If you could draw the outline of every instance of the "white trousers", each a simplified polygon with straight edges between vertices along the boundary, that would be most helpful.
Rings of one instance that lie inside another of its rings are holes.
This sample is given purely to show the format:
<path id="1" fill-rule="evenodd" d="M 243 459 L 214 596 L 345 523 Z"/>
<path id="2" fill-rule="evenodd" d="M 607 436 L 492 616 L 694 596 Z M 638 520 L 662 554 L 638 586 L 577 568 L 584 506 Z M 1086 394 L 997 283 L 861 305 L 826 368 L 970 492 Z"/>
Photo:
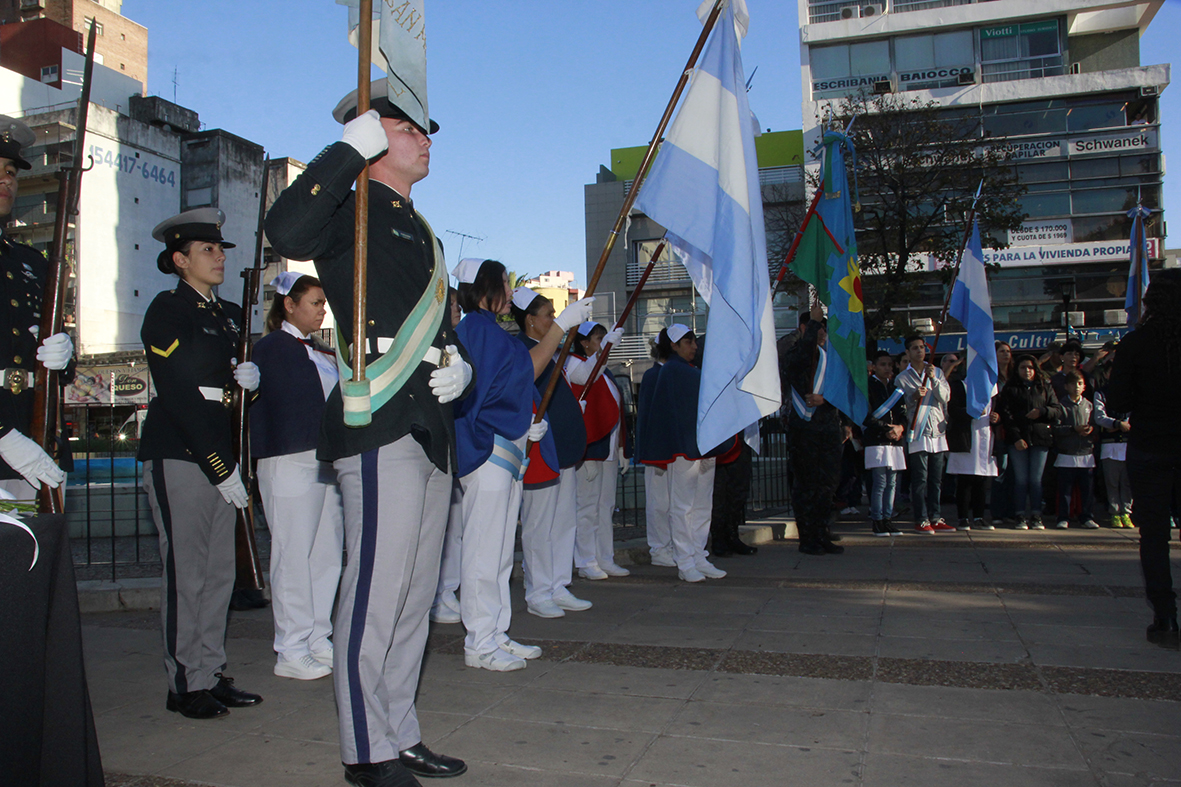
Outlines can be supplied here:
<path id="1" fill-rule="evenodd" d="M 576 468 L 577 487 L 576 496 L 578 517 L 577 521 L 574 566 L 580 568 L 612 564 L 614 560 L 613 525 L 612 517 L 615 505 L 618 474 L 618 461 L 585 461 Z"/>
<path id="2" fill-rule="evenodd" d="M 487 460 L 483 465 L 459 480 L 462 491 L 462 510 L 461 593 L 460 604 L 461 618 L 467 632 L 464 645 L 466 654 L 484 654 L 496 651 L 504 639 L 511 621 L 511 605 L 509 583 L 512 568 L 517 518 L 520 510 L 522 485 L 509 471 Z M 523 435 L 515 444 L 523 452 L 525 440 Z"/>
<path id="3" fill-rule="evenodd" d="M 575 468 L 562 469 L 557 483 L 541 488 L 525 488 L 522 499 L 522 539 L 524 584 L 527 602 L 534 604 L 551 600 L 553 593 L 571 583 L 577 519 Z"/>
<path id="4" fill-rule="evenodd" d="M 294 454 L 263 458 L 258 461 L 258 479 L 266 520 L 271 533 L 270 581 L 275 628 L 274 650 L 282 658 L 292 660 L 329 649 L 332 627 L 331 618 L 342 569 L 344 531 L 342 502 L 335 470 L 330 463 L 317 461 L 314 449 Z"/>
<path id="5" fill-rule="evenodd" d="M 669 475 L 667 470 L 649 465 L 644 465 L 644 474 L 646 507 L 646 529 L 650 555 L 662 554 L 671 557 L 672 549 L 669 521 Z"/>
<path id="6" fill-rule="evenodd" d="M 436 597 L 446 592 L 454 593 L 460 587 L 461 575 L 461 563 L 463 532 L 462 491 L 460 479 L 454 478 L 452 488 L 447 528 L 443 546 L 442 561 L 438 588 Z"/>
<path id="7" fill-rule="evenodd" d="M 710 528 L 715 467 L 714 458 L 691 460 L 680 457 L 668 466 L 667 473 L 669 477 L 669 518 L 673 557 L 679 570 L 684 571 L 695 567 L 707 559 L 705 547 Z"/>

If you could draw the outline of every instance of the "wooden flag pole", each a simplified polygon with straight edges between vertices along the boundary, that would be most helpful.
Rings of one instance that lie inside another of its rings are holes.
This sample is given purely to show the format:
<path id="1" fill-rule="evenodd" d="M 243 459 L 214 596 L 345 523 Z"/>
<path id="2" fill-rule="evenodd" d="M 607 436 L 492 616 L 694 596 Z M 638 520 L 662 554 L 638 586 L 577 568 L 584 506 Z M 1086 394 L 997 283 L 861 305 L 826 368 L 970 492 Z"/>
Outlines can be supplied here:
<path id="1" fill-rule="evenodd" d="M 356 212 L 354 244 L 355 252 L 354 264 L 352 382 L 359 385 L 365 378 L 366 364 L 367 249 L 368 229 L 369 166 L 367 162 L 356 180 L 355 200 Z M 358 36 L 358 99 L 356 117 L 370 110 L 370 80 L 372 36 L 372 0 L 360 0 Z"/>
<path id="2" fill-rule="evenodd" d="M 709 16 L 706 20 L 698 40 L 685 66 L 641 162 L 631 188 L 626 197 L 587 287 L 586 297 L 593 295 L 606 264 L 638 194 L 659 144 L 675 110 L 676 106 L 710 34 L 720 15 L 725 0 L 716 0 Z M 574 331 L 569 331 L 556 360 L 555 373 L 551 375 L 541 402 L 536 413 L 534 423 L 540 422 L 544 416 L 557 385 L 558 377 L 561 373 L 573 343 Z M 532 444 L 527 443 L 526 456 Z"/>

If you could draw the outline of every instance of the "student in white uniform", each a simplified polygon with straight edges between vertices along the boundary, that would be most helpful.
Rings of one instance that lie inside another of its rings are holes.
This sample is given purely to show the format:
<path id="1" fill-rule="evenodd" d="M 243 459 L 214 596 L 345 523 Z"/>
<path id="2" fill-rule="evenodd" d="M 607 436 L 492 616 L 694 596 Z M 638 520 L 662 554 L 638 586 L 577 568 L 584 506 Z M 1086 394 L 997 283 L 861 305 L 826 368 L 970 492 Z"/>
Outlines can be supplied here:
<path id="1" fill-rule="evenodd" d="M 273 672 L 278 676 L 303 680 L 317 679 L 332 674 L 333 653 L 331 616 L 342 569 L 343 541 L 343 508 L 335 471 L 330 463 L 317 461 L 315 453 L 325 401 L 338 382 L 335 354 L 317 338 L 326 314 L 326 299 L 318 279 L 288 270 L 271 282 L 277 292 L 266 319 L 267 334 L 254 346 L 253 359 L 267 380 L 251 408 L 251 445 L 258 462 L 259 487 L 271 538 L 270 581 L 275 627 L 274 648 L 278 658 Z"/>
<path id="2" fill-rule="evenodd" d="M 647 427 L 650 421 L 652 401 L 660 371 L 667 359 L 665 347 L 670 346 L 667 340 L 666 329 L 662 329 L 650 351 L 655 364 L 643 374 L 637 399 L 637 420 L 635 446 L 636 459 L 644 468 L 646 536 L 652 565 L 668 567 L 677 566 L 672 554 L 672 545 L 669 527 L 669 491 L 667 470 L 663 467 L 644 463 L 648 459 L 656 459 L 648 450 L 654 441 L 646 437 Z"/>
<path id="3" fill-rule="evenodd" d="M 894 386 L 894 359 L 888 352 L 879 350 L 873 364 L 873 372 L 869 380 L 869 402 L 870 412 L 865 421 L 863 432 L 865 447 L 865 467 L 870 476 L 869 514 L 873 535 L 878 537 L 901 535 L 901 529 L 893 523 L 895 494 L 897 479 L 906 466 L 904 443 L 906 426 L 906 414 L 902 390 Z"/>
<path id="4" fill-rule="evenodd" d="M 587 383 L 604 345 L 617 345 L 622 335 L 621 329 L 609 332 L 599 323 L 587 321 L 577 328 L 572 354 L 567 358 L 566 375 L 577 397 L 589 386 L 583 404 L 583 416 L 588 435 L 587 451 L 576 469 L 578 516 L 574 562 L 580 576 L 590 580 L 629 576 L 630 572 L 614 561 L 613 521 L 618 477 L 617 467 L 626 472 L 628 464 L 624 449 L 625 430 L 621 410 L 622 397 L 611 373 L 604 367 L 592 382 Z"/>
<path id="5" fill-rule="evenodd" d="M 911 499 L 917 532 L 928 534 L 956 530 L 945 522 L 941 514 L 941 501 L 942 477 L 948 450 L 946 435 L 947 404 L 950 394 L 950 388 L 941 371 L 926 362 L 927 348 L 924 340 L 917 335 L 905 338 L 905 347 L 909 363 L 908 368 L 896 377 L 894 384 L 905 391 L 908 422 L 914 425 L 913 434 L 907 433 L 908 463 L 911 475 Z M 916 407 L 919 411 L 916 421 L 915 414 Z"/>
<path id="6" fill-rule="evenodd" d="M 948 413 L 947 439 L 950 451 L 947 464 L 947 473 L 956 477 L 957 530 L 995 530 L 994 526 L 983 518 L 990 479 L 997 477 L 998 469 L 995 457 L 995 439 L 992 426 L 1000 421 L 999 415 L 993 411 L 991 401 L 980 417 L 974 417 L 967 412 L 967 390 L 963 380 L 952 381 Z"/>

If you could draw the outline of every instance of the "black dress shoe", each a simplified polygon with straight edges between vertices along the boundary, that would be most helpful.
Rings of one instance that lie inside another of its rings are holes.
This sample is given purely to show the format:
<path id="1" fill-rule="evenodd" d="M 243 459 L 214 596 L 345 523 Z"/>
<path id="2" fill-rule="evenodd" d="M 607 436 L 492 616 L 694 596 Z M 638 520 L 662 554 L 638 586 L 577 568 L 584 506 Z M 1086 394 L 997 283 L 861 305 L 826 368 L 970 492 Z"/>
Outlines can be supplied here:
<path id="1" fill-rule="evenodd" d="M 735 550 L 731 542 L 722 539 L 718 539 L 711 542 L 710 547 L 710 554 L 715 557 L 728 557 L 734 554 Z"/>
<path id="2" fill-rule="evenodd" d="M 345 764 L 345 778 L 348 783 L 357 787 L 421 787 L 420 783 L 414 777 L 402 764 L 399 760 L 390 760 L 377 763 Z"/>
<path id="3" fill-rule="evenodd" d="M 752 555 L 758 553 L 758 548 L 747 544 L 739 539 L 733 539 L 730 546 L 732 551 L 735 555 L 744 556 Z"/>
<path id="4" fill-rule="evenodd" d="M 228 715 L 229 711 L 225 705 L 213 696 L 208 689 L 183 693 L 168 692 L 166 707 L 168 711 L 181 713 L 185 717 L 196 719 L 210 719 Z"/>
<path id="5" fill-rule="evenodd" d="M 444 778 L 458 776 L 467 771 L 467 766 L 462 760 L 433 752 L 421 743 L 400 752 L 400 761 L 406 769 L 419 776 L 430 778 Z"/>
<path id="6" fill-rule="evenodd" d="M 799 552 L 809 555 L 821 556 L 827 554 L 827 552 L 823 546 L 818 543 L 800 543 L 799 548 Z"/>
<path id="7" fill-rule="evenodd" d="M 208 691 L 217 701 L 228 707 L 247 707 L 260 704 L 263 700 L 262 696 L 237 689 L 233 685 L 233 678 L 225 676 L 221 673 L 215 673 L 219 680 L 216 686 Z"/>
<path id="8" fill-rule="evenodd" d="M 271 602 L 266 598 L 261 590 L 250 588 L 240 588 L 233 590 L 230 603 L 230 609 L 236 611 L 241 611 L 266 608 Z"/>
<path id="9" fill-rule="evenodd" d="M 1147 640 L 1152 643 L 1165 648 L 1176 650 L 1181 649 L 1181 632 L 1179 632 L 1176 616 L 1157 616 L 1147 630 Z"/>
<path id="10" fill-rule="evenodd" d="M 820 546 L 826 554 L 843 554 L 845 550 L 842 546 L 833 543 L 831 539 L 825 539 L 820 542 Z"/>

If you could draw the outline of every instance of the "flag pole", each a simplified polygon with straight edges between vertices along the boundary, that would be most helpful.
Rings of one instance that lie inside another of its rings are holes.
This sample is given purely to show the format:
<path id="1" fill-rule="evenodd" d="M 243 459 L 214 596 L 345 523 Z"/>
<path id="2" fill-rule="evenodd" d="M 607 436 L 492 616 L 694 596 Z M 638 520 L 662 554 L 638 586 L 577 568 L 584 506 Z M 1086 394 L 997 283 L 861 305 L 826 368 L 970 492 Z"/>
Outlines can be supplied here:
<path id="1" fill-rule="evenodd" d="M 635 201 L 656 151 L 683 91 L 711 32 L 727 0 L 716 0 L 685 66 L 641 162 L 636 176 L 626 197 L 590 280 L 584 298 L 593 295 L 611 252 Z M 551 375 L 542 399 L 536 411 L 534 423 L 539 423 L 544 416 L 557 385 L 558 377 L 562 372 L 567 357 L 573 344 L 574 332 L 570 331 L 567 335 L 555 363 L 555 373 Z M 532 443 L 527 442 L 525 449 L 527 455 Z"/>
<path id="2" fill-rule="evenodd" d="M 983 178 L 979 184 L 968 215 L 968 220 L 962 244 L 958 253 L 951 281 L 949 285 L 939 321 L 936 325 L 931 352 L 933 358 L 937 348 L 938 341 L 947 318 L 954 286 L 958 278 L 964 252 L 974 226 L 977 204 L 981 194 L 983 183 Z M 923 374 L 920 387 L 926 387 L 930 381 L 933 365 L 928 361 Z M 917 424 L 918 412 L 917 399 L 909 430 L 912 434 Z"/>
<path id="3" fill-rule="evenodd" d="M 369 189 L 369 166 L 367 160 L 361 172 L 356 179 L 355 202 L 353 306 L 353 327 L 351 395 L 362 397 L 364 401 L 363 412 L 351 413 L 346 409 L 346 422 L 351 426 L 365 426 L 372 420 L 369 405 L 369 385 L 366 375 L 367 250 Z M 358 99 L 356 117 L 370 110 L 370 79 L 372 36 L 372 0 L 360 0 L 358 35 Z"/>
<path id="4" fill-rule="evenodd" d="M 633 292 L 616 322 L 614 328 L 620 330 L 636 304 L 639 295 L 654 267 L 667 242 L 663 237 L 654 251 Z M 607 343 L 601 349 L 584 388 L 579 394 L 578 402 L 584 401 L 592 383 L 605 364 L 613 344 Z"/>

